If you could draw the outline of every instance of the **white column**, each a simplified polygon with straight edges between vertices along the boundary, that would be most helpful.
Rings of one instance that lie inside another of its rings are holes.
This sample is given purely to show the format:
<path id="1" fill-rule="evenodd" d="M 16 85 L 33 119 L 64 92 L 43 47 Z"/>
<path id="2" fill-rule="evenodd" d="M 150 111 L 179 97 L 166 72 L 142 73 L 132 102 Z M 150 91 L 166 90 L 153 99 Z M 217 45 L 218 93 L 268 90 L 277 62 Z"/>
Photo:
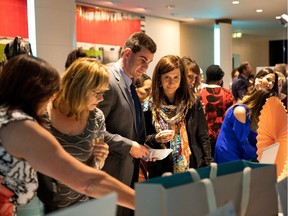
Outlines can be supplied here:
<path id="1" fill-rule="evenodd" d="M 232 29 L 231 20 L 216 20 L 214 27 L 214 64 L 216 64 L 220 66 L 225 73 L 225 75 L 223 79 L 224 85 L 224 87 L 228 88 L 231 80 L 230 75 L 233 67 L 232 62 Z"/>
<path id="2" fill-rule="evenodd" d="M 50 63 L 61 73 L 64 71 L 66 58 L 69 52 L 76 48 L 76 22 L 75 17 L 76 5 L 75 0 L 27 0 L 28 14 L 28 20 L 31 19 L 28 24 L 29 34 L 29 40 L 34 49 L 36 50 L 37 56 L 44 59 Z M 33 16 L 33 9 L 35 13 L 35 19 Z M 35 29 L 33 29 L 33 18 L 34 20 L 34 25 Z"/>

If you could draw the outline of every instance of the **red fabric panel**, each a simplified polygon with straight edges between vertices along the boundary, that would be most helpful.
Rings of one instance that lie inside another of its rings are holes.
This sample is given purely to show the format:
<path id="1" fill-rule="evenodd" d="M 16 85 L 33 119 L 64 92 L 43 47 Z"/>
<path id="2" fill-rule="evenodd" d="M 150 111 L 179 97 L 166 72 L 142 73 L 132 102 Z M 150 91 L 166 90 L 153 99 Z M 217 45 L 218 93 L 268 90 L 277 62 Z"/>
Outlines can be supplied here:
<path id="1" fill-rule="evenodd" d="M 97 44 L 105 44 L 122 46 L 126 40 L 132 33 L 137 32 L 141 30 L 141 20 L 132 20 L 110 21 L 99 21 L 93 20 L 91 21 L 79 16 L 78 12 L 76 15 L 76 37 L 77 42 L 83 42 Z"/>
<path id="2" fill-rule="evenodd" d="M 27 4 L 26 0 L 1 0 L 0 3 L 0 12 L 1 16 L 0 21 L 0 36 L 8 37 L 12 37 L 19 36 L 23 38 L 28 38 L 28 25 L 27 8 Z"/>

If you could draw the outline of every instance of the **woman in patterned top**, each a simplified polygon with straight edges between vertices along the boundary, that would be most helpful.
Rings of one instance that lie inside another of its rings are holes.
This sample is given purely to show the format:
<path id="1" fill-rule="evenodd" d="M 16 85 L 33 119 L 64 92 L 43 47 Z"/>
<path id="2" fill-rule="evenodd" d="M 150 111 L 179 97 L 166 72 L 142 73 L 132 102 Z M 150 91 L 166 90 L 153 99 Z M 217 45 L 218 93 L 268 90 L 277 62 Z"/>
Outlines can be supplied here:
<path id="1" fill-rule="evenodd" d="M 105 160 L 108 154 L 108 146 L 105 142 L 93 144 L 95 137 L 95 133 L 99 130 L 105 131 L 105 120 L 104 115 L 101 110 L 96 107 L 98 103 L 103 100 L 103 95 L 107 89 L 109 84 L 109 75 L 101 64 L 97 59 L 89 58 L 80 58 L 72 63 L 65 72 L 61 80 L 60 90 L 48 105 L 46 115 L 48 121 L 45 127 L 51 132 L 66 151 L 83 163 L 89 166 L 97 168 L 102 168 Z M 39 188 L 38 195 L 44 204 L 46 213 L 70 206 L 79 202 L 87 201 L 90 198 L 73 190 L 66 186 L 62 183 L 44 175 L 39 175 Z"/>
<path id="2" fill-rule="evenodd" d="M 152 80 L 152 98 L 148 109 L 145 113 L 145 119 L 147 135 L 146 143 L 153 148 L 172 148 L 172 153 L 166 158 L 160 161 L 152 162 L 148 163 L 149 178 L 160 176 L 165 172 L 170 172 L 177 173 L 186 171 L 191 167 L 196 168 L 209 165 L 212 160 L 210 143 L 208 137 L 208 133 L 207 124 L 202 107 L 199 100 L 194 93 L 193 95 L 188 86 L 186 71 L 180 58 L 176 55 L 168 55 L 161 58 L 154 69 Z M 173 133 L 164 133 L 167 129 L 175 131 Z"/>
<path id="3" fill-rule="evenodd" d="M 0 216 L 10 216 L 16 214 L 16 206 L 26 204 L 35 196 L 38 186 L 37 171 L 41 172 L 54 178 L 78 192 L 88 196 L 98 198 L 113 191 L 118 192 L 118 204 L 134 210 L 135 191 L 102 171 L 85 165 L 65 151 L 53 135 L 40 125 L 43 121 L 42 117 L 45 113 L 46 107 L 51 97 L 59 88 L 59 82 L 60 80 L 58 72 L 44 60 L 26 55 L 20 55 L 10 59 L 7 64 L 3 67 L 0 78 L 0 184 Z"/>

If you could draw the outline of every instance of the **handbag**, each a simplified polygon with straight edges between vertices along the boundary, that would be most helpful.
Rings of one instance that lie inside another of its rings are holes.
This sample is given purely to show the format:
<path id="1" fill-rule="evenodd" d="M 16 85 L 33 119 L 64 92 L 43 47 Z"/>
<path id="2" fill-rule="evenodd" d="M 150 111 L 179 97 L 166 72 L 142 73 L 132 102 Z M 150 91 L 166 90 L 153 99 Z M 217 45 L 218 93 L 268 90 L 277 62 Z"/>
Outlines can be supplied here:
<path id="1" fill-rule="evenodd" d="M 278 204 L 276 188 L 276 166 L 273 164 L 261 164 L 242 160 L 217 164 L 197 169 L 191 169 L 187 172 L 150 179 L 144 182 L 135 184 L 136 194 L 136 207 L 135 216 L 173 216 L 177 215 L 186 216 L 198 216 L 210 214 L 231 201 L 235 209 L 236 215 L 243 216 L 241 215 L 253 216 L 258 215 L 265 216 L 278 215 Z"/>

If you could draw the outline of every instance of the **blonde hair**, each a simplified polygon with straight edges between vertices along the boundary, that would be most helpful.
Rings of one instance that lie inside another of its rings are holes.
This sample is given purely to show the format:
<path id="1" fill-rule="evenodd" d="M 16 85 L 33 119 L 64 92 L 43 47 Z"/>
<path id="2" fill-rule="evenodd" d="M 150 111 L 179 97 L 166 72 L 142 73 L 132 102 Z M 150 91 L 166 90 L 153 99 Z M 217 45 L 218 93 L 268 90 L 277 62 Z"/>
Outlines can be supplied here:
<path id="1" fill-rule="evenodd" d="M 98 90 L 104 87 L 109 85 L 109 75 L 104 66 L 97 59 L 91 58 L 80 58 L 73 62 L 68 68 L 63 75 L 61 81 L 60 91 L 56 94 L 54 99 L 53 106 L 59 109 L 59 111 L 65 114 L 69 117 L 74 116 L 79 119 L 82 113 L 87 107 L 87 100 L 86 95 L 89 90 Z"/>

